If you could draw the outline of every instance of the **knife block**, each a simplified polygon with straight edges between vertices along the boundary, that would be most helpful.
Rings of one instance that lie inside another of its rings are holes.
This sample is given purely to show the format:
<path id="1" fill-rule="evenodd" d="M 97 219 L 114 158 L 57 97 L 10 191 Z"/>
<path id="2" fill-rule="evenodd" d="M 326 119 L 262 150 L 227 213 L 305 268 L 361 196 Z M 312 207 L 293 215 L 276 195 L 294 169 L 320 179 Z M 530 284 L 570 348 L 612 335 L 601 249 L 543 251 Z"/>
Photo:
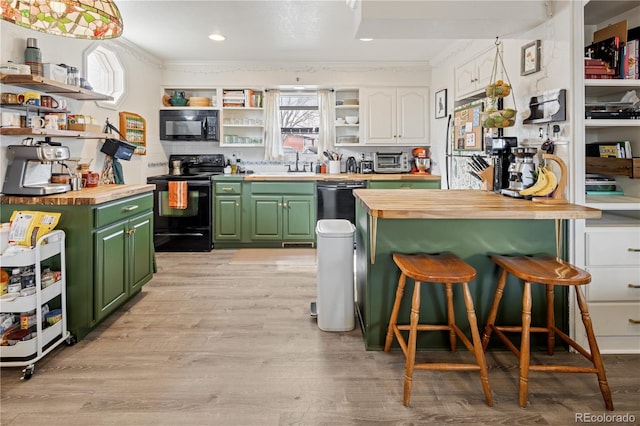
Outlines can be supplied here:
<path id="1" fill-rule="evenodd" d="M 494 183 L 494 166 L 490 166 L 477 173 L 482 179 L 483 181 L 483 189 L 489 191 L 493 191 Z"/>

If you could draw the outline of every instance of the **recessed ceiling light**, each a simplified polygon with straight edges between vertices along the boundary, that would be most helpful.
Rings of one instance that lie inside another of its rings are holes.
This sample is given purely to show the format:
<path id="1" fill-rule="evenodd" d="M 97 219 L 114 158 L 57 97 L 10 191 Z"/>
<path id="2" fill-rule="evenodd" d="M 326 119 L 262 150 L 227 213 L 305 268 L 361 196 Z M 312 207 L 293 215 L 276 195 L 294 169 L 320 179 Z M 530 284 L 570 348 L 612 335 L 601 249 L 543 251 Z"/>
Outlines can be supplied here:
<path id="1" fill-rule="evenodd" d="M 365 42 L 371 41 L 374 39 L 372 38 L 361 38 L 358 40 Z"/>
<path id="2" fill-rule="evenodd" d="M 220 34 L 212 34 L 208 36 L 211 40 L 216 41 L 223 41 L 227 38 L 226 37 Z"/>

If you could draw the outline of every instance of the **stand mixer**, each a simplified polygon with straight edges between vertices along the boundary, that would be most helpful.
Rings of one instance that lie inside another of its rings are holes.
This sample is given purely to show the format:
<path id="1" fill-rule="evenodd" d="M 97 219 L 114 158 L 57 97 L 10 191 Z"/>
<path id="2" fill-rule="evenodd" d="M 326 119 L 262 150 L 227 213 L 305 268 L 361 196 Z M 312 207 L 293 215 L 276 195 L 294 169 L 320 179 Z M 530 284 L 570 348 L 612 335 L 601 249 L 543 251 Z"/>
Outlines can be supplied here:
<path id="1" fill-rule="evenodd" d="M 510 164 L 508 168 L 509 178 L 509 187 L 506 189 L 502 189 L 501 194 L 517 198 L 524 198 L 520 195 L 520 191 L 534 184 L 534 172 L 536 168 L 533 158 L 537 152 L 537 148 L 533 147 L 517 147 L 512 150 L 516 160 Z"/>
<path id="2" fill-rule="evenodd" d="M 8 195 L 47 195 L 68 192 L 72 187 L 68 184 L 59 184 L 50 182 L 52 175 L 52 163 L 70 159 L 69 147 L 63 146 L 56 146 L 43 142 L 32 145 L 23 143 L 23 145 L 8 145 L 7 150 L 8 164 L 2 192 Z"/>
<path id="3" fill-rule="evenodd" d="M 430 174 L 430 170 L 431 162 L 429 156 L 429 148 L 419 147 L 421 148 L 415 148 L 411 151 L 414 158 L 414 164 L 412 168 L 412 173 L 425 174 Z"/>

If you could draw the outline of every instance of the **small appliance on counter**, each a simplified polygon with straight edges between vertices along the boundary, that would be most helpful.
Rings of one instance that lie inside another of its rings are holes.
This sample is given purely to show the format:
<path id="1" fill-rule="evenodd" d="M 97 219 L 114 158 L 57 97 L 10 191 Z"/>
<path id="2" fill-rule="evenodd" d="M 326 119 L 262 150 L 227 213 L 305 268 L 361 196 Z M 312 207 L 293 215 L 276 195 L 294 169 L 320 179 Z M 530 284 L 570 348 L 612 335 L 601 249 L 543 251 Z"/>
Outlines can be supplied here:
<path id="1" fill-rule="evenodd" d="M 534 174 L 536 166 L 533 160 L 533 158 L 537 152 L 537 147 L 518 147 L 513 149 L 515 161 L 511 162 L 508 168 L 509 178 L 509 187 L 506 189 L 502 189 L 501 194 L 517 198 L 524 198 L 519 192 L 535 183 Z"/>
<path id="2" fill-rule="evenodd" d="M 430 174 L 431 161 L 429 155 L 429 148 L 421 147 L 412 149 L 413 159 L 412 173 L 423 174 Z"/>
<path id="3" fill-rule="evenodd" d="M 404 152 L 388 153 L 374 152 L 373 169 L 374 173 L 406 173 L 410 172 L 412 168 L 410 164 L 408 154 Z"/>
<path id="4" fill-rule="evenodd" d="M 355 157 L 351 156 L 347 158 L 346 163 L 346 172 L 349 173 L 357 173 L 358 169 L 357 163 Z"/>
<path id="5" fill-rule="evenodd" d="M 8 164 L 2 192 L 7 195 L 25 195 L 34 196 L 64 193 L 71 190 L 71 185 L 64 183 L 51 183 L 53 163 L 61 162 L 70 158 L 70 152 L 68 147 L 47 143 L 43 141 L 33 144 L 33 139 L 29 138 L 24 140 L 22 145 L 8 145 L 7 150 Z"/>
<path id="6" fill-rule="evenodd" d="M 373 161 L 371 160 L 362 160 L 360 163 L 359 170 L 360 168 L 360 173 L 365 174 L 372 174 L 373 172 Z"/>
<path id="7" fill-rule="evenodd" d="M 497 137 L 495 138 L 488 138 L 485 142 L 486 146 L 485 150 L 486 154 L 491 156 L 493 163 L 494 170 L 493 179 L 493 190 L 497 193 L 501 193 L 503 189 L 507 189 L 509 187 L 510 179 L 509 166 L 514 159 L 512 154 L 512 150 L 517 147 L 517 137 Z"/>

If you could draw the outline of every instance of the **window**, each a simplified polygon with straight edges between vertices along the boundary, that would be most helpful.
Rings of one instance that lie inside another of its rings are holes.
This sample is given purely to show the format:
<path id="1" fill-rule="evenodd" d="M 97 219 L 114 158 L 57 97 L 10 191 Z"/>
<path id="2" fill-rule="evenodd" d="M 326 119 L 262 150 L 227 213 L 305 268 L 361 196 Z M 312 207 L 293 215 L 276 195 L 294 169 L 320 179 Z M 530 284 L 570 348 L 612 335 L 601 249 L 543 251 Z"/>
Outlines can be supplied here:
<path id="1" fill-rule="evenodd" d="M 115 52 L 101 45 L 95 45 L 85 52 L 85 62 L 86 76 L 87 80 L 95 92 L 111 96 L 115 100 L 99 102 L 102 106 L 115 107 L 123 100 L 125 92 L 124 81 L 124 69 Z"/>
<path id="2" fill-rule="evenodd" d="M 317 92 L 281 92 L 280 97 L 281 131 L 283 139 L 283 143 L 284 153 L 317 154 L 319 126 L 319 116 Z"/>

